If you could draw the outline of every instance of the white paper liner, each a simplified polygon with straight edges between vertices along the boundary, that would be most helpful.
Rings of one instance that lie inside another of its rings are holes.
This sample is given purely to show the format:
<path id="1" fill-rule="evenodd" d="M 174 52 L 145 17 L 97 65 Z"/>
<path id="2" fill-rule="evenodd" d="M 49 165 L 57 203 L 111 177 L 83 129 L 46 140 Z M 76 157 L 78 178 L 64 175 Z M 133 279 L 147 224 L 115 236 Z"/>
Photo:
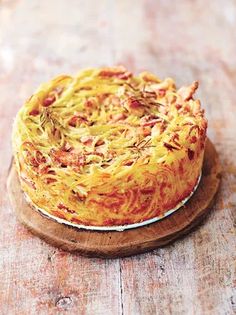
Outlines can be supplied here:
<path id="1" fill-rule="evenodd" d="M 137 228 L 143 226 L 156 222 L 168 216 L 179 209 L 180 208 L 189 200 L 196 190 L 198 186 L 201 179 L 201 174 L 200 174 L 197 182 L 194 188 L 190 194 L 189 196 L 188 196 L 179 203 L 176 207 L 169 210 L 163 214 L 159 216 L 150 219 L 137 223 L 124 225 L 106 226 L 93 226 L 78 224 L 72 223 L 64 219 L 59 218 L 50 214 L 46 211 L 44 209 L 40 208 L 33 203 L 29 196 L 25 193 L 24 193 L 26 201 L 36 210 L 45 216 L 59 223 L 74 227 L 80 229 L 90 230 L 97 231 L 123 231 L 129 229 Z"/>

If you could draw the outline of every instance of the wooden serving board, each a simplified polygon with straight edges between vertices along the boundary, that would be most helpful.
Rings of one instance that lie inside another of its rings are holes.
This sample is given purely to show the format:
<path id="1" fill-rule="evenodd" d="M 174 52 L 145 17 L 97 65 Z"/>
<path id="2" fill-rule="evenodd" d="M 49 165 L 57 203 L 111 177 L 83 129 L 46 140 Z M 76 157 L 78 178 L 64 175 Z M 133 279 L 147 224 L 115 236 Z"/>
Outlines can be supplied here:
<path id="1" fill-rule="evenodd" d="M 7 183 L 8 191 L 12 206 L 21 222 L 33 233 L 53 245 L 72 252 L 78 252 L 82 255 L 88 256 L 110 258 L 122 257 L 145 252 L 167 244 L 179 237 L 187 233 L 203 219 L 209 212 L 213 203 L 214 197 L 218 189 L 220 181 L 220 165 L 217 153 L 212 143 L 208 140 L 206 146 L 202 176 L 199 186 L 194 194 L 187 203 L 178 210 L 169 216 L 159 221 L 146 226 L 120 232 L 113 231 L 111 232 L 89 231 L 71 227 L 56 222 L 44 216 L 31 207 L 26 201 L 22 192 L 14 164 L 12 164 L 9 174 Z"/>

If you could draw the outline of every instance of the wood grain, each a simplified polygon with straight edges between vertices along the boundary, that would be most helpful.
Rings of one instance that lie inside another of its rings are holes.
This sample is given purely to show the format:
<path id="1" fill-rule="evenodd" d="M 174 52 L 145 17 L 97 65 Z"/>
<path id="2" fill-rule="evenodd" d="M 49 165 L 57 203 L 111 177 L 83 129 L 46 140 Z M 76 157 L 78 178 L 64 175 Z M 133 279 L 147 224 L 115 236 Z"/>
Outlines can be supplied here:
<path id="1" fill-rule="evenodd" d="M 235 92 L 236 80 L 236 4 L 234 0 L 196 1 L 180 0 L 137 0 L 101 1 L 65 0 L 1 0 L 0 6 L 0 231 L 0 314 L 41 314 L 106 314 L 144 315 L 148 314 L 169 315 L 233 315 L 236 311 L 236 274 L 235 270 L 236 252 L 236 144 L 235 140 L 236 118 L 235 112 L 236 96 Z M 35 237 L 17 221 L 8 201 L 6 190 L 6 178 L 12 154 L 10 138 L 13 118 L 24 100 L 28 98 L 41 82 L 61 73 L 74 73 L 83 67 L 117 64 L 121 63 L 135 71 L 146 69 L 153 71 L 162 78 L 172 75 L 180 85 L 196 80 L 200 81 L 199 95 L 209 121 L 208 135 L 216 146 L 223 169 L 221 187 L 212 211 L 204 224 L 194 232 L 173 244 L 146 254 L 117 260 L 88 259 L 56 249 Z"/>
<path id="2" fill-rule="evenodd" d="M 149 225 L 121 232 L 108 232 L 88 231 L 70 227 L 52 220 L 38 212 L 27 203 L 21 190 L 19 179 L 13 162 L 8 178 L 7 186 L 11 204 L 21 222 L 33 233 L 52 245 L 71 252 L 77 252 L 82 255 L 91 257 L 114 258 L 123 257 L 146 252 L 158 248 L 171 242 L 187 233 L 194 227 L 201 222 L 211 209 L 215 195 L 218 189 L 220 181 L 220 167 L 218 155 L 212 143 L 208 139 L 206 146 L 201 180 L 196 191 L 189 201 L 179 210 L 162 220 Z"/>

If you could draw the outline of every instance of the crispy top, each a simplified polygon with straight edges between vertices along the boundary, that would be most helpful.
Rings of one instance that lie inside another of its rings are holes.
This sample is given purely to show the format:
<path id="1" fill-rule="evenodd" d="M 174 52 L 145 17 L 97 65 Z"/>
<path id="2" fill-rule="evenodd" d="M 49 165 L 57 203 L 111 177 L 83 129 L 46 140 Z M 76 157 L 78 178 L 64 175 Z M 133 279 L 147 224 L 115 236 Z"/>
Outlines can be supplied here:
<path id="1" fill-rule="evenodd" d="M 204 113 L 200 108 L 200 100 L 193 100 L 193 95 L 198 86 L 197 81 L 187 87 L 176 90 L 174 81 L 169 78 L 162 81 L 151 73 L 145 72 L 136 77 L 122 67 L 115 68 L 91 69 L 82 71 L 76 77 L 62 76 L 56 78 L 48 83 L 42 85 L 39 89 L 25 104 L 18 116 L 18 138 L 23 150 L 31 146 L 35 149 L 35 154 L 42 154 L 41 160 L 53 161 L 55 166 L 69 168 L 77 173 L 91 173 L 94 168 L 113 172 L 126 166 L 130 167 L 136 163 L 163 162 L 171 162 L 173 155 L 189 146 L 195 139 L 194 134 L 200 129 L 205 127 Z"/>

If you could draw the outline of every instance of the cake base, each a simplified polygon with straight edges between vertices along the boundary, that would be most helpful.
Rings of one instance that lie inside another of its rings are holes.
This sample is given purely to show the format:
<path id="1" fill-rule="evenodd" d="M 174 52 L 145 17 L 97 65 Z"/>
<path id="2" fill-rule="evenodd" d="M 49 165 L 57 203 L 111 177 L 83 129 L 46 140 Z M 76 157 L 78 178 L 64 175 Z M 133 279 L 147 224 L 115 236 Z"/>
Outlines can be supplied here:
<path id="1" fill-rule="evenodd" d="M 34 234 L 40 237 L 50 244 L 71 252 L 77 252 L 84 256 L 110 258 L 123 257 L 141 253 L 158 248 L 167 244 L 190 231 L 195 226 L 200 223 L 209 212 L 213 203 L 214 197 L 218 189 L 220 181 L 220 165 L 217 152 L 208 138 L 206 145 L 202 174 L 201 180 L 197 189 L 188 202 L 177 211 L 157 222 L 130 230 L 119 232 L 90 231 L 71 227 L 57 222 L 50 219 L 31 208 L 27 202 L 21 189 L 17 173 L 13 163 L 11 167 L 7 182 L 7 186 L 8 192 L 12 206 L 16 213 L 19 220 Z"/>
<path id="2" fill-rule="evenodd" d="M 102 226 L 92 226 L 72 223 L 64 219 L 59 218 L 50 214 L 45 210 L 36 206 L 27 194 L 25 192 L 25 198 L 28 204 L 36 211 L 38 211 L 43 215 L 49 218 L 50 219 L 62 224 L 65 224 L 69 226 L 81 229 L 96 231 L 120 231 L 120 232 L 125 230 L 130 229 L 141 227 L 158 221 L 170 215 L 174 212 L 180 209 L 192 196 L 196 190 L 200 182 L 201 177 L 201 173 L 194 188 L 192 192 L 185 198 L 177 204 L 175 208 L 173 208 L 158 216 L 141 222 L 130 224 L 124 225 Z"/>

